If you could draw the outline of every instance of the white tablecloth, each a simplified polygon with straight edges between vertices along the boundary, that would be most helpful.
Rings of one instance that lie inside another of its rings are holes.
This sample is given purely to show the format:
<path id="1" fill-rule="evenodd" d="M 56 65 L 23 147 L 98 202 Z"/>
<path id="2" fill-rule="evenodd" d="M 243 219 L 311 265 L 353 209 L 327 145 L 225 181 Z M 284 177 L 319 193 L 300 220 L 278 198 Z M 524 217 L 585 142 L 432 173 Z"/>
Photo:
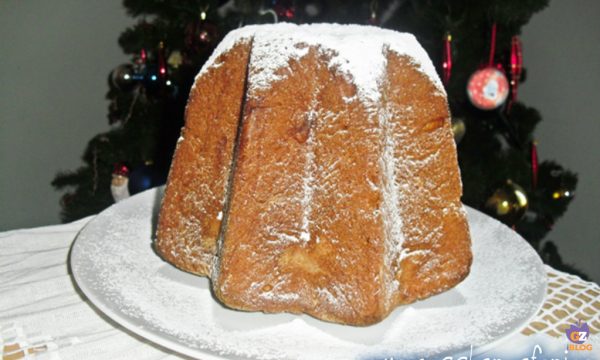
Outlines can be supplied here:
<path id="1" fill-rule="evenodd" d="M 87 218 L 70 224 L 11 231 L 0 233 L 0 350 L 3 360 L 28 358 L 49 359 L 179 359 L 184 357 L 143 339 L 126 330 L 96 310 L 78 290 L 69 273 L 68 255 L 70 247 L 78 232 L 91 218 Z M 597 285 L 546 267 L 549 281 L 548 292 L 545 303 L 535 319 L 522 331 L 504 340 L 495 348 L 471 359 L 499 358 L 504 359 L 566 359 L 600 359 L 600 289 Z M 592 350 L 566 351 L 569 343 L 565 335 L 565 329 L 577 320 L 586 320 L 591 332 L 590 337 L 585 344 L 591 345 Z M 470 359 L 468 352 L 443 359 Z"/>

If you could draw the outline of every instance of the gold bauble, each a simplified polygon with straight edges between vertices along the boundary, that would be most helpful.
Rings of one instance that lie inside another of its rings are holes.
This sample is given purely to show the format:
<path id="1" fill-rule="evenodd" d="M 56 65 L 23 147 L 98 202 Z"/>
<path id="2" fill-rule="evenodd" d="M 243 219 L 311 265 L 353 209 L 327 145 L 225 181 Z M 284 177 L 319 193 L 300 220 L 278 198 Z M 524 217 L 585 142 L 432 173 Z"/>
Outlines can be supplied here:
<path id="1" fill-rule="evenodd" d="M 463 118 L 459 117 L 453 117 L 451 121 L 451 125 L 454 137 L 456 144 L 460 143 L 466 132 L 466 126 Z"/>
<path id="2" fill-rule="evenodd" d="M 486 202 L 485 207 L 487 212 L 504 223 L 512 226 L 516 224 L 524 215 L 528 207 L 528 199 L 525 190 L 520 186 L 508 179 L 505 184 L 498 188 Z"/>

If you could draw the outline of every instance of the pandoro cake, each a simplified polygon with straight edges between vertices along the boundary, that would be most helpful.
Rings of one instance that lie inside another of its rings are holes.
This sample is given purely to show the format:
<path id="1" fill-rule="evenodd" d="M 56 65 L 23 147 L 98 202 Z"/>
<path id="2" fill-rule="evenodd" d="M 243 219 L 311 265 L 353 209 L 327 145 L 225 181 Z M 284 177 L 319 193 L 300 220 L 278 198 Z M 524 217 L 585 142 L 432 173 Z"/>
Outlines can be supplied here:
<path id="1" fill-rule="evenodd" d="M 468 225 L 460 199 L 462 190 L 445 91 L 426 52 L 412 35 L 368 26 L 324 24 L 307 25 L 277 24 L 242 27 L 227 34 L 197 76 L 187 104 L 185 124 L 175 153 L 160 210 L 155 247 L 164 259 L 184 271 L 209 277 L 216 297 L 227 307 L 248 311 L 306 313 L 323 320 L 350 325 L 366 325 L 378 322 L 399 305 L 423 299 L 453 287 L 468 275 L 472 258 Z"/>

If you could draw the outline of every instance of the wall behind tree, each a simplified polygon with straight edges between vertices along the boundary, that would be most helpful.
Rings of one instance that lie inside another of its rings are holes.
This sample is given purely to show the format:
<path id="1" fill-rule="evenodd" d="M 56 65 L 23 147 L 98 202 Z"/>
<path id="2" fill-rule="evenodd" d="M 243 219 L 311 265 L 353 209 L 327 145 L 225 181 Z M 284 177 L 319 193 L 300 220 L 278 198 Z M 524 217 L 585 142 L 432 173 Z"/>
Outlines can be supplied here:
<path id="1" fill-rule="evenodd" d="M 80 158 L 90 138 L 108 128 L 107 115 L 108 103 L 104 96 L 108 89 L 107 82 L 108 74 L 114 66 L 128 60 L 117 45 L 117 39 L 122 30 L 132 22 L 123 9 L 120 0 L 101 1 L 57 0 L 1 0 L 0 8 L 0 230 L 59 223 L 59 194 L 51 187 L 50 182 L 58 170 L 73 170 L 81 164 Z"/>
<path id="2" fill-rule="evenodd" d="M 117 45 L 117 37 L 133 20 L 125 15 L 120 0 L 100 1 L 56 0 L 2 0 L 0 6 L 0 230 L 59 223 L 59 195 L 49 184 L 57 171 L 74 169 L 81 164 L 80 158 L 87 143 L 92 136 L 108 129 L 106 116 L 108 104 L 104 97 L 108 88 L 106 83 L 109 72 L 117 65 L 128 60 Z M 600 281 L 600 263 L 596 259 L 600 251 L 600 234 L 598 230 L 600 199 L 600 124 L 595 106 L 600 103 L 599 82 L 600 42 L 600 2 L 585 0 L 569 2 L 555 0 L 523 29 L 524 57 L 529 79 L 521 86 L 520 97 L 526 104 L 536 107 L 544 118 L 536 133 L 541 158 L 557 159 L 560 163 L 580 174 L 580 182 L 576 197 L 564 218 L 560 219 L 549 236 L 559 247 L 564 259 Z"/>
<path id="3" fill-rule="evenodd" d="M 535 134 L 539 142 L 538 151 L 541 159 L 555 159 L 564 166 L 578 173 L 579 181 L 575 197 L 565 215 L 557 222 L 547 238 L 556 242 L 564 261 L 574 265 L 589 275 L 596 281 L 600 281 L 600 183 L 600 114 L 597 107 L 600 103 L 600 21 L 600 2 L 592 0 L 566 1 L 553 0 L 548 8 L 533 17 L 531 21 L 522 31 L 524 65 L 527 70 L 527 78 L 518 95 L 523 102 L 541 111 L 542 120 Z"/>

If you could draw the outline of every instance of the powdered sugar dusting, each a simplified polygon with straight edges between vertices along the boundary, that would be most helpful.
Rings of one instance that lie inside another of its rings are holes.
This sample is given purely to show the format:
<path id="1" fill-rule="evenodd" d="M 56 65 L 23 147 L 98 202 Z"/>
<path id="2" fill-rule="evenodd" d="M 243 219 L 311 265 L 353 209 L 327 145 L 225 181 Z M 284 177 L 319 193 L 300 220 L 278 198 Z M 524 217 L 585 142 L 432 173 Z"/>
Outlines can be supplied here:
<path id="1" fill-rule="evenodd" d="M 303 178 L 303 196 L 301 200 L 303 210 L 302 222 L 301 226 L 302 232 L 300 238 L 306 242 L 310 241 L 311 237 L 310 228 L 310 221 L 312 213 L 312 199 L 314 194 L 315 178 L 314 173 L 316 170 L 314 146 L 315 146 L 314 131 L 309 130 L 317 115 L 316 111 L 314 110 L 316 106 L 316 95 L 311 106 L 311 110 L 307 113 L 308 133 L 306 155 L 305 172 Z"/>
<path id="2" fill-rule="evenodd" d="M 407 33 L 402 33 L 402 37 L 394 37 L 394 41 L 390 41 L 385 44 L 389 45 L 388 49 L 393 51 L 400 55 L 408 55 L 422 72 L 427 75 L 434 84 L 439 92 L 445 96 L 446 96 L 446 91 L 432 62 L 429 56 L 422 46 L 418 42 L 414 35 Z M 394 33 L 392 30 L 383 30 L 389 33 Z M 390 37 L 394 35 L 389 34 Z"/>
<path id="3" fill-rule="evenodd" d="M 271 83 L 285 77 L 285 71 L 290 61 L 298 60 L 308 53 L 307 45 L 317 46 L 322 53 L 331 56 L 329 67 L 341 72 L 352 83 L 356 85 L 360 100 L 368 104 L 377 102 L 380 96 L 377 80 L 385 73 L 383 48 L 388 48 L 396 53 L 410 57 L 421 71 L 430 78 L 440 93 L 445 94 L 445 90 L 433 65 L 427 54 L 413 35 L 371 26 L 353 25 L 325 24 L 298 25 L 285 23 L 248 26 L 230 32 L 217 47 L 198 75 L 199 78 L 211 67 L 220 66 L 216 59 L 237 43 L 252 39 L 252 63 L 258 71 L 253 75 L 253 80 L 250 85 L 251 89 L 260 90 L 268 89 Z"/>
<path id="4" fill-rule="evenodd" d="M 462 349 L 472 345 L 475 349 L 509 334 L 517 329 L 536 313 L 545 293 L 545 270 L 535 251 L 513 231 L 496 221 L 474 210 L 467 210 L 473 244 L 474 261 L 470 275 L 454 289 L 423 301 L 396 309 L 387 319 L 373 326 L 358 328 L 327 323 L 303 315 L 247 313 L 225 309 L 211 296 L 208 280 L 182 272 L 163 262 L 151 249 L 153 226 L 157 217 L 155 204 L 161 200 L 162 190 L 153 189 L 127 199 L 113 206 L 92 220 L 81 232 L 73 247 L 71 263 L 74 276 L 83 291 L 99 309 L 129 329 L 167 347 L 195 357 L 204 358 L 204 353 L 230 358 L 235 356 L 254 359 L 340 359 L 382 357 L 412 358 L 414 354 L 429 358 L 434 355 Z M 326 290 L 319 290 L 323 297 L 339 296 Z"/>
<path id="5" fill-rule="evenodd" d="M 387 291 L 386 293 L 388 302 L 398 289 L 398 283 L 394 278 L 397 271 L 395 267 L 392 266 L 392 262 L 397 259 L 402 248 L 404 237 L 402 230 L 402 217 L 400 211 L 400 192 L 396 174 L 397 164 L 397 160 L 394 154 L 396 146 L 394 138 L 393 124 L 389 120 L 389 114 L 384 108 L 379 115 L 379 122 L 382 135 L 383 149 L 380 160 L 380 166 L 382 170 L 382 217 L 386 234 L 385 243 L 385 263 L 387 271 L 384 275 Z"/>
<path id="6" fill-rule="evenodd" d="M 263 27 L 258 27 L 254 35 L 251 53 L 251 71 L 256 70 L 250 74 L 249 91 L 260 89 L 266 89 L 270 88 L 271 83 L 283 79 L 289 62 L 300 59 L 308 53 L 308 48 L 305 46 L 297 46 L 297 41 L 289 35 L 288 31 L 280 31 L 294 26 L 287 24 L 283 24 L 275 29 L 271 29 L 271 25 L 266 25 Z"/>
<path id="7" fill-rule="evenodd" d="M 253 37 L 256 26 L 249 26 L 230 31 L 216 47 L 211 55 L 202 67 L 198 74 L 196 75 L 192 90 L 198 82 L 198 79 L 208 72 L 209 69 L 221 66 L 223 64 L 216 61 L 220 56 L 233 48 L 237 44 L 246 41 L 250 41 Z"/>

